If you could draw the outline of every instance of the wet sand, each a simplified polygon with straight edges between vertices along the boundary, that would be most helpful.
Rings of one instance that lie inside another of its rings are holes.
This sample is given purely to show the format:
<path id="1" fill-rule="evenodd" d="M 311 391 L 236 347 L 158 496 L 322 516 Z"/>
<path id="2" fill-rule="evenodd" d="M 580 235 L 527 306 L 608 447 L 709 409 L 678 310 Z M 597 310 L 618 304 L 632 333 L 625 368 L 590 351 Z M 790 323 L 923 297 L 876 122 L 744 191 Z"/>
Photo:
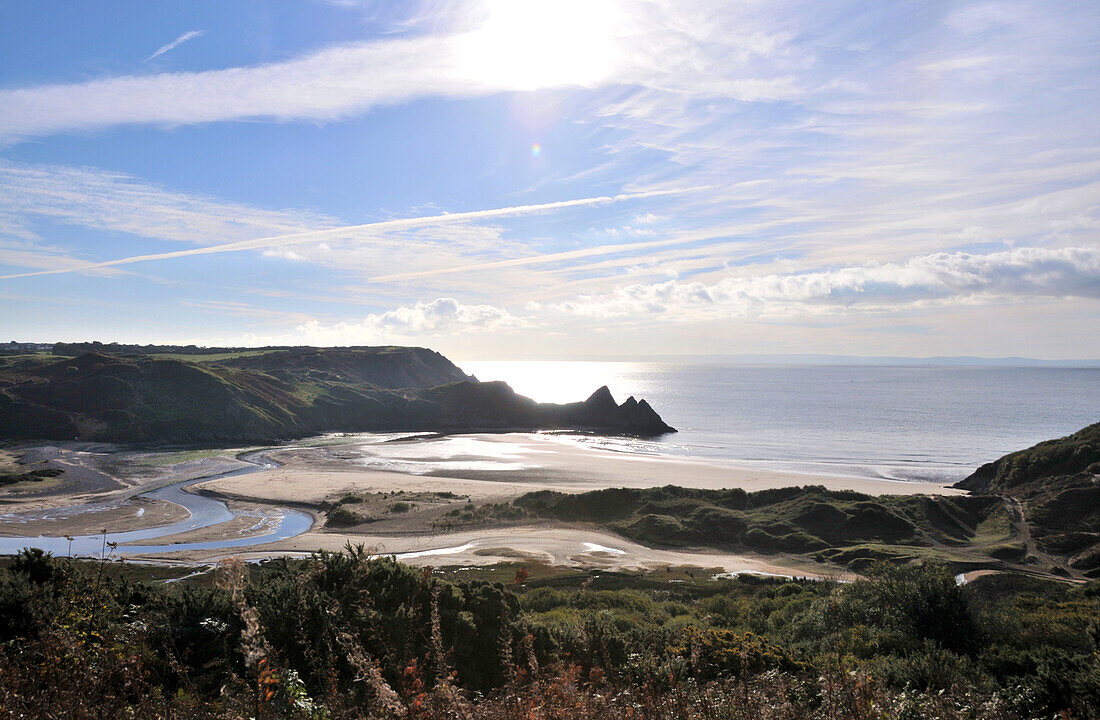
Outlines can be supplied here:
<path id="1" fill-rule="evenodd" d="M 79 535 L 105 531 L 112 533 L 149 528 L 167 525 L 186 519 L 190 513 L 178 504 L 145 498 L 135 498 L 125 503 L 111 503 L 100 506 L 90 505 L 75 509 L 57 508 L 23 515 L 16 519 L 4 516 L 11 511 L 4 507 L 5 514 L 0 514 L 0 534 L 32 538 L 44 535 Z"/>
<path id="2" fill-rule="evenodd" d="M 160 537 L 155 539 L 135 541 L 130 543 L 123 543 L 119 546 L 124 548 L 131 545 L 150 546 L 164 546 L 166 550 L 170 550 L 170 545 L 187 543 L 210 542 L 226 539 L 242 538 L 260 535 L 272 531 L 274 516 L 255 513 L 241 515 L 227 522 Z"/>

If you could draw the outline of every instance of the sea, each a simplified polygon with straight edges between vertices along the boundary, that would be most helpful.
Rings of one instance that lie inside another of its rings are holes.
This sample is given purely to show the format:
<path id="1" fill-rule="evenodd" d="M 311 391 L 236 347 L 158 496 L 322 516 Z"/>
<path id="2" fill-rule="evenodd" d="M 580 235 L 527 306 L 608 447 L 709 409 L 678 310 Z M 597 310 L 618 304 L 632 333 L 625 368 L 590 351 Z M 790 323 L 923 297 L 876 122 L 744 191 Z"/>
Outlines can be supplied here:
<path id="1" fill-rule="evenodd" d="M 943 483 L 961 480 L 981 464 L 1044 440 L 1064 436 L 1100 420 L 1100 368 L 913 365 L 761 365 L 730 363 L 593 362 L 571 361 L 466 361 L 458 366 L 482 380 L 505 380 L 519 393 L 541 402 L 564 403 L 583 399 L 605 384 L 620 403 L 629 396 L 647 400 L 677 433 L 651 439 L 573 436 L 574 441 L 604 450 L 713 459 L 783 471 Z"/>

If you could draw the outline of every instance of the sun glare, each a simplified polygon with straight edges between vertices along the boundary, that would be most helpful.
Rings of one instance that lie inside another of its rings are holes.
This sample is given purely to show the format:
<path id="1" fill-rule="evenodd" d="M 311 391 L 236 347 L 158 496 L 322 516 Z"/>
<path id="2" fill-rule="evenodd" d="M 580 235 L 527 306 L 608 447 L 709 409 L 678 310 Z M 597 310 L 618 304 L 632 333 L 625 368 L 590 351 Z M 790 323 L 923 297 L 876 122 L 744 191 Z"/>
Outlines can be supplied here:
<path id="1" fill-rule="evenodd" d="M 652 395 L 652 388 L 645 383 L 644 364 L 627 362 L 571 361 L 466 361 L 459 364 L 461 368 L 483 380 L 501 380 L 507 382 L 516 392 L 541 402 L 565 403 L 583 400 L 602 385 L 607 385 L 618 403 L 630 395 Z"/>
<path id="2" fill-rule="evenodd" d="M 625 20 L 621 10 L 613 0 L 492 0 L 486 5 L 485 22 L 464 37 L 460 53 L 462 70 L 472 79 L 496 86 L 518 90 L 529 90 L 566 85 L 594 85 L 614 74 L 620 53 L 617 37 Z"/>

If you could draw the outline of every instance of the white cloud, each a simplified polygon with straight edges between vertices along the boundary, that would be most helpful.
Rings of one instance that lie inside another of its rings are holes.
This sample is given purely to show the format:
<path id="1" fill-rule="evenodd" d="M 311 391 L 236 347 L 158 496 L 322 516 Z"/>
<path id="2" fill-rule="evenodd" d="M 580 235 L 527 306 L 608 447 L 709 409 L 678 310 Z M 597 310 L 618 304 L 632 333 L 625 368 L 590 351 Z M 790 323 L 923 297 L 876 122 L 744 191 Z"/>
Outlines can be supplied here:
<path id="1" fill-rule="evenodd" d="M 301 261 L 305 260 L 305 257 L 297 252 L 280 248 L 271 248 L 262 252 L 263 257 L 283 259 L 293 261 Z"/>
<path id="2" fill-rule="evenodd" d="M 1089 248 L 1018 248 L 1006 251 L 986 254 L 940 253 L 913 258 L 906 262 L 847 267 L 817 272 L 730 277 L 713 284 L 675 281 L 624 286 L 607 295 L 591 295 L 547 306 L 551 312 L 595 318 L 670 316 L 676 318 L 768 316 L 829 313 L 857 310 L 888 311 L 930 303 L 943 304 L 989 303 L 999 299 L 1015 300 L 1037 296 L 1061 298 L 1074 297 L 1100 299 L 1100 250 Z M 544 306 L 534 305 L 531 310 L 541 310 Z"/>
<path id="3" fill-rule="evenodd" d="M 369 315 L 360 322 L 344 322 L 328 325 L 312 320 L 297 326 L 296 332 L 304 341 L 340 344 L 384 341 L 395 339 L 494 331 L 504 328 L 527 327 L 530 323 L 502 308 L 484 304 L 462 304 L 452 298 L 439 298 L 432 301 L 402 306 L 386 312 Z"/>

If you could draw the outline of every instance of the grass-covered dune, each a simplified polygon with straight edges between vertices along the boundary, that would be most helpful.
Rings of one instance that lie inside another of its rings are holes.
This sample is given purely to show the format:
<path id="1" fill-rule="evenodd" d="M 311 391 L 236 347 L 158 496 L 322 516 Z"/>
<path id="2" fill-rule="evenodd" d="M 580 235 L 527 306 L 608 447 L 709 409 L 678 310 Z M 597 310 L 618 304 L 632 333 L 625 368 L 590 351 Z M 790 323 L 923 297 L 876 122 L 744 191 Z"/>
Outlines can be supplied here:
<path id="1" fill-rule="evenodd" d="M 609 573 L 534 578 L 520 565 L 509 571 L 510 585 L 469 577 L 469 569 L 437 571 L 413 568 L 351 548 L 347 552 L 249 567 L 231 560 L 209 575 L 166 586 L 127 579 L 119 566 L 51 559 L 31 551 L 0 568 L 0 717 L 69 720 L 128 718 L 190 720 L 356 720 L 367 718 L 507 720 L 779 719 L 880 720 L 887 718 L 940 718 L 944 720 L 1020 720 L 1039 717 L 1086 718 L 1100 714 L 1100 587 L 1075 587 L 1009 576 L 984 578 L 961 588 L 943 566 L 874 567 L 866 578 L 847 584 L 751 578 L 678 580 Z"/>
<path id="2" fill-rule="evenodd" d="M 275 441 L 329 431 L 577 428 L 608 432 L 655 434 L 671 430 L 644 401 L 616 404 L 604 387 L 587 401 L 563 405 L 541 404 L 515 394 L 505 383 L 477 382 L 440 354 L 424 348 L 380 347 L 372 348 L 289 348 L 196 355 L 89 353 L 70 358 L 50 354 L 0 357 L 0 439 L 88 440 L 139 443 L 226 443 Z"/>
<path id="3" fill-rule="evenodd" d="M 1100 465 L 1100 425 L 1093 425 L 1066 438 L 1043 443 L 984 466 L 956 487 L 972 491 L 968 496 L 874 496 L 813 486 L 758 491 L 693 489 L 674 486 L 644 489 L 608 489 L 577 494 L 543 491 L 528 493 L 510 502 L 455 509 L 437 523 L 441 526 L 475 525 L 490 522 L 525 522 L 539 518 L 568 523 L 593 523 L 646 545 L 711 547 L 719 549 L 786 553 L 841 565 L 859 571 L 877 560 L 904 561 L 935 558 L 959 569 L 1013 569 L 1080 579 L 1100 577 Z"/>
<path id="4" fill-rule="evenodd" d="M 749 493 L 739 489 L 707 490 L 670 486 L 650 489 L 611 489 L 578 494 L 564 494 L 551 491 L 530 492 L 512 502 L 530 515 L 562 521 L 596 523 L 643 544 L 661 546 L 699 546 L 806 554 L 859 569 L 878 559 L 906 560 L 937 553 L 944 557 L 962 559 L 961 553 L 1009 540 L 1005 505 L 999 498 L 988 496 L 872 496 L 850 491 L 834 491 L 815 486 L 786 488 Z"/>

